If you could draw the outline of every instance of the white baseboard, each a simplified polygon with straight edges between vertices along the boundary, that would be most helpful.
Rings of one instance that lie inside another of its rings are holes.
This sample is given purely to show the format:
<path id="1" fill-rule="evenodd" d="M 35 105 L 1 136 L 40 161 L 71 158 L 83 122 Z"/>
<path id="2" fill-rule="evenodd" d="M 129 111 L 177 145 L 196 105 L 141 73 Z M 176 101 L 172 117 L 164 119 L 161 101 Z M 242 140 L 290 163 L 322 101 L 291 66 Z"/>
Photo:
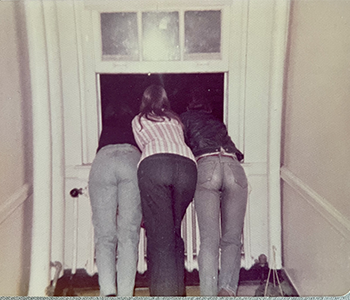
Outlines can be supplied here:
<path id="1" fill-rule="evenodd" d="M 320 214 L 343 236 L 348 240 L 350 240 L 350 221 L 343 215 L 331 204 L 327 200 L 317 193 L 304 182 L 294 174 L 286 167 L 281 167 L 281 176 L 282 180 L 288 184 L 291 188 L 297 192 Z"/>
<path id="2" fill-rule="evenodd" d="M 0 205 L 0 224 L 4 222 L 21 204 L 23 204 L 26 199 L 30 196 L 32 188 L 29 184 L 25 184 L 21 187 L 7 199 L 4 203 Z"/>

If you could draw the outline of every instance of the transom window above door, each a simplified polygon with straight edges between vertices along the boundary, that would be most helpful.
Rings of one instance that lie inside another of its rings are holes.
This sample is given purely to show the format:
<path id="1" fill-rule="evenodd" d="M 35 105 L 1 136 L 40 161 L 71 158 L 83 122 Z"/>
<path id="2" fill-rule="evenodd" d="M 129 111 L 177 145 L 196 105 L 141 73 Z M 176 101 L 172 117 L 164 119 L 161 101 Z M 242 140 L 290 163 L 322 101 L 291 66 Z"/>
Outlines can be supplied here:
<path id="1" fill-rule="evenodd" d="M 101 47 L 102 61 L 175 61 L 198 60 L 220 60 L 222 56 L 222 11 L 219 9 L 211 10 L 160 11 L 115 12 L 101 12 L 99 15 L 100 19 Z"/>

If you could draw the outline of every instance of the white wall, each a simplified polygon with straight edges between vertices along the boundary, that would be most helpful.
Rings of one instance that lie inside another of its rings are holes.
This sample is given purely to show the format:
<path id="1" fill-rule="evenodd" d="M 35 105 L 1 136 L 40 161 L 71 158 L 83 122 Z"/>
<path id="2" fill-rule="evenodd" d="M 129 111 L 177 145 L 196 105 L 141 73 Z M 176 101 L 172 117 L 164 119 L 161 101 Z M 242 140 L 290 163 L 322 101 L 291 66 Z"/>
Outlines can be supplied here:
<path id="1" fill-rule="evenodd" d="M 283 251 L 284 266 L 294 283 L 301 296 L 342 295 L 350 291 L 350 208 L 349 204 L 350 186 L 350 113 L 350 25 L 350 1 L 327 1 L 295 0 L 292 7 L 289 48 L 284 114 L 283 158 L 282 177 L 285 182 L 283 186 Z"/>
<path id="2" fill-rule="evenodd" d="M 0 263 L 1 267 L 0 278 L 0 296 L 7 296 L 26 295 L 28 287 L 30 258 L 31 216 L 32 205 L 31 198 L 31 192 L 32 178 L 31 174 L 32 164 L 32 158 L 31 107 L 31 102 L 29 86 L 29 73 L 25 31 L 23 30 L 24 18 L 22 6 L 18 1 L 0 1 L 0 8 L 0 59 L 0 80 L 1 84 L 0 95 L 0 165 L 1 169 L 0 176 Z"/>

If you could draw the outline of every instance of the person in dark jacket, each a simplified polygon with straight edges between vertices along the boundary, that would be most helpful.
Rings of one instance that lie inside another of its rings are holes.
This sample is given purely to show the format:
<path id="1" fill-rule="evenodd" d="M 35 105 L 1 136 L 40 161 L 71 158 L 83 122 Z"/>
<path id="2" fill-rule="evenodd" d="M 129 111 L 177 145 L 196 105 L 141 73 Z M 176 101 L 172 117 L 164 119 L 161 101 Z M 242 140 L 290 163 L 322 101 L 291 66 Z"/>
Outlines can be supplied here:
<path id="1" fill-rule="evenodd" d="M 235 146 L 228 134 L 225 124 L 212 115 L 211 103 L 205 94 L 206 90 L 196 86 L 191 92 L 191 100 L 186 112 L 180 116 L 184 126 L 185 140 L 195 155 L 198 166 L 198 174 L 197 185 L 194 200 L 200 233 L 199 271 L 201 296 L 235 296 L 237 291 L 241 259 L 241 238 L 247 201 L 247 180 L 245 172 L 240 163 L 244 156 Z M 221 267 L 219 273 L 219 252 L 221 248 Z"/>

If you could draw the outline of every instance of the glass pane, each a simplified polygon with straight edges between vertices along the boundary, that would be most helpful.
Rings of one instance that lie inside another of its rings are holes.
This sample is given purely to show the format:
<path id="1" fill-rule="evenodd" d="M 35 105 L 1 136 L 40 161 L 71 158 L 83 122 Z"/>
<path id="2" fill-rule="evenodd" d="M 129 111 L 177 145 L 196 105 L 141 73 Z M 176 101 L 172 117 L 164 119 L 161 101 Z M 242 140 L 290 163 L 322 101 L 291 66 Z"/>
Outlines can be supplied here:
<path id="1" fill-rule="evenodd" d="M 221 11 L 185 11 L 185 53 L 220 53 L 221 47 Z"/>
<path id="2" fill-rule="evenodd" d="M 143 41 L 143 59 L 151 61 L 159 61 L 180 60 L 179 32 L 179 19 L 178 12 L 148 12 L 146 13 L 142 13 Z"/>
<path id="3" fill-rule="evenodd" d="M 101 13 L 101 24 L 102 46 L 102 50 L 103 58 L 105 59 L 109 57 L 113 58 L 121 56 L 125 56 L 132 60 L 138 59 L 138 43 L 137 20 L 137 13 Z"/>

